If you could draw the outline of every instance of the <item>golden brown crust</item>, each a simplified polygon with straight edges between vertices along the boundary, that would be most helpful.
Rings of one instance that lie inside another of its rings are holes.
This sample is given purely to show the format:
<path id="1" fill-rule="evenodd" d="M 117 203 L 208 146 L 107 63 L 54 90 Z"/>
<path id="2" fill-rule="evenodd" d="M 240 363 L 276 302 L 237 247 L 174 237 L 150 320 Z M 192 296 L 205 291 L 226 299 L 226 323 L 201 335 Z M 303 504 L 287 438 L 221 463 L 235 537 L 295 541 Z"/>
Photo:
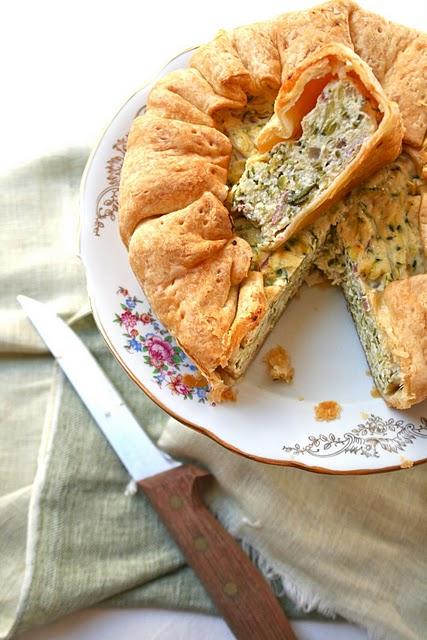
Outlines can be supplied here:
<path id="1" fill-rule="evenodd" d="M 296 68 L 300 65 L 310 56 L 314 54 L 326 44 L 335 43 L 341 43 L 352 47 L 348 22 L 348 16 L 351 9 L 355 6 L 353 2 L 345 0 L 338 0 L 320 5 L 307 10 L 288 13 L 278 17 L 274 22 L 273 34 L 280 58 L 282 70 L 281 75 L 283 83 L 293 74 Z"/>
<path id="2" fill-rule="evenodd" d="M 263 278 L 260 272 L 250 271 L 245 279 L 240 285 L 237 310 L 235 319 L 231 328 L 228 346 L 227 358 L 221 363 L 224 368 L 228 363 L 230 355 L 237 349 L 244 338 L 254 329 L 258 326 L 266 311 L 267 305 L 263 282 Z"/>
<path id="3" fill-rule="evenodd" d="M 174 104 L 175 110 L 177 104 L 188 103 L 183 107 L 186 118 L 177 118 L 193 122 L 197 121 L 186 117 L 203 117 L 205 121 L 197 123 L 215 126 L 212 117 L 218 110 L 238 108 L 241 104 L 231 99 L 217 94 L 206 79 L 202 76 L 198 70 L 188 68 L 174 71 L 169 73 L 157 82 L 150 93 L 147 103 L 147 109 L 164 109 L 162 116 L 176 118 L 174 110 L 170 111 L 172 115 L 166 115 Z M 190 116 L 190 111 L 188 105 L 190 105 L 192 115 Z"/>
<path id="4" fill-rule="evenodd" d="M 422 178 L 427 182 L 427 140 L 425 140 L 423 146 L 419 149 L 406 145 L 404 145 L 403 149 L 405 153 L 411 157 L 415 164 L 419 175 Z"/>
<path id="5" fill-rule="evenodd" d="M 243 107 L 247 101 L 247 95 L 254 87 L 250 74 L 243 64 L 228 33 L 221 30 L 212 41 L 198 48 L 190 61 L 190 66 L 198 70 L 209 83 L 217 94 L 231 99 L 236 102 L 236 106 Z"/>
<path id="6" fill-rule="evenodd" d="M 392 356 L 398 363 L 401 370 L 403 383 L 401 388 L 391 395 L 385 398 L 390 405 L 399 409 L 405 409 L 427 398 L 427 274 L 420 274 L 403 280 L 395 281 L 387 285 L 383 292 L 370 292 L 369 297 L 378 322 L 386 337 Z"/>
<path id="7" fill-rule="evenodd" d="M 427 34 L 391 22 L 377 15 L 355 6 L 349 19 L 351 38 L 356 52 L 368 63 L 381 83 L 387 95 L 398 103 L 405 127 L 404 142 L 420 148 L 425 138 L 427 129 Z"/>
<path id="8" fill-rule="evenodd" d="M 299 134 L 301 120 L 307 109 L 307 102 L 311 99 L 311 95 L 307 95 L 315 82 L 322 83 L 324 78 L 348 76 L 359 83 L 371 102 L 378 111 L 381 119 L 371 138 L 364 143 L 356 157 L 329 186 L 295 217 L 282 233 L 276 235 L 273 248 L 281 245 L 303 228 L 312 223 L 353 187 L 396 158 L 400 154 L 403 131 L 401 120 L 397 104 L 388 99 L 369 67 L 349 48 L 341 44 L 329 44 L 320 49 L 300 66 L 282 85 L 275 102 L 274 115 L 258 136 L 257 147 L 262 152 L 268 151 L 280 141 L 296 138 Z"/>
<path id="9" fill-rule="evenodd" d="M 228 361 L 230 350 L 241 340 L 240 321 L 247 322 L 249 318 L 253 327 L 254 316 L 261 313 L 259 296 L 245 296 L 244 305 L 240 302 L 245 286 L 238 288 L 248 275 L 251 257 L 251 249 L 245 241 L 234 236 L 228 212 L 212 193 L 205 193 L 199 199 L 183 209 L 142 223 L 132 236 L 129 247 L 130 263 L 157 316 L 168 328 L 182 347 L 196 363 L 203 375 L 208 379 L 214 392 L 213 399 L 223 395 L 227 387 L 217 370 Z"/>
<path id="10" fill-rule="evenodd" d="M 234 47 L 244 66 L 250 73 L 254 95 L 266 94 L 270 92 L 277 93 L 281 83 L 281 67 L 279 53 L 275 44 L 272 39 L 272 24 L 267 22 L 240 27 L 233 31 L 232 36 Z"/>
<path id="11" fill-rule="evenodd" d="M 150 115 L 192 123 L 214 127 L 215 125 L 212 117 L 203 112 L 184 98 L 176 93 L 164 87 L 156 85 L 152 90 L 149 95 L 147 103 L 147 111 L 149 110 Z"/>
<path id="12" fill-rule="evenodd" d="M 421 197 L 421 202 L 419 212 L 419 223 L 420 235 L 424 251 L 424 255 L 427 263 L 427 193 L 423 193 Z"/>
<path id="13" fill-rule="evenodd" d="M 154 116 L 149 113 L 136 119 L 130 137 L 130 145 L 165 155 L 182 156 L 186 158 L 199 157 L 227 170 L 231 151 L 231 143 L 225 135 L 213 128 Z"/>
<path id="14" fill-rule="evenodd" d="M 126 154 L 121 174 L 120 195 L 120 230 L 123 241 L 128 244 L 131 236 L 136 227 L 143 219 L 177 210 L 186 206 L 202 195 L 206 191 L 210 191 L 222 201 L 227 196 L 226 178 L 231 146 L 227 137 L 211 127 L 152 116 L 148 113 L 134 120 L 129 134 Z"/>

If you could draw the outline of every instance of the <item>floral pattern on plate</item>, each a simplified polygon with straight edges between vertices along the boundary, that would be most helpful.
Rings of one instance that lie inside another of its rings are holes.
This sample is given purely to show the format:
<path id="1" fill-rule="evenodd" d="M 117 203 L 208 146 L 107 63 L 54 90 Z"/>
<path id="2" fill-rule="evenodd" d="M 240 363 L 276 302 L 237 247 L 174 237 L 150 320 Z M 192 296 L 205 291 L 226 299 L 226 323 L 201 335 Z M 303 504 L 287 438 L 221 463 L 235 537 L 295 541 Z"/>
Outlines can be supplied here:
<path id="1" fill-rule="evenodd" d="M 143 360 L 151 369 L 152 377 L 160 387 L 166 386 L 173 394 L 178 395 L 185 399 L 196 400 L 203 403 L 207 401 L 208 385 L 200 386 L 196 383 L 199 376 L 197 368 L 175 342 L 170 334 L 162 326 L 152 312 L 151 308 L 144 306 L 144 302 L 133 295 L 125 288 L 120 286 L 117 291 L 121 298 L 120 306 L 122 311 L 116 314 L 113 322 L 117 323 L 126 330 L 122 335 L 126 340 L 124 347 L 128 352 L 142 356 Z"/>
<path id="2" fill-rule="evenodd" d="M 403 419 L 397 420 L 390 418 L 386 420 L 379 416 L 371 414 L 365 422 L 343 434 L 331 434 L 309 435 L 307 444 L 303 446 L 298 443 L 292 446 L 284 445 L 282 449 L 287 452 L 296 455 L 307 454 L 318 457 L 329 457 L 338 455 L 342 453 L 349 453 L 362 456 L 380 458 L 380 452 L 396 453 L 404 451 L 408 445 L 412 445 L 416 438 L 427 438 L 427 418 L 420 417 L 420 424 L 407 423 Z"/>

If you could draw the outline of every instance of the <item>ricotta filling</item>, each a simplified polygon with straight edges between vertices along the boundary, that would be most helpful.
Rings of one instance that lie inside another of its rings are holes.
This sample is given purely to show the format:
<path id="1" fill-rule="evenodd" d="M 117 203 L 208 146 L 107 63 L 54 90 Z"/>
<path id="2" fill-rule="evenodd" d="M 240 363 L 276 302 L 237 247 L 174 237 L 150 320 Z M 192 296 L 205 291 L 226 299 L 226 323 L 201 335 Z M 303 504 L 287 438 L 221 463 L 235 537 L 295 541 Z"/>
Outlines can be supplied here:
<path id="1" fill-rule="evenodd" d="M 330 242 L 326 243 L 316 264 L 335 284 L 341 284 L 377 387 L 383 395 L 388 396 L 396 392 L 403 384 L 399 363 L 387 347 L 387 340 L 383 335 L 369 301 L 369 290 L 382 291 L 392 281 L 402 279 L 425 272 L 426 262 L 419 227 L 419 213 L 421 202 L 422 183 L 410 158 L 403 153 L 397 160 L 381 170 L 368 181 L 354 189 L 336 208 L 342 215 Z"/>
<path id="2" fill-rule="evenodd" d="M 378 125 L 371 114 L 368 102 L 350 80 L 333 80 L 325 86 L 318 98 L 315 107 L 301 120 L 302 134 L 299 140 L 279 143 L 267 154 L 250 158 L 239 182 L 232 190 L 232 210 L 245 216 L 261 229 L 263 242 L 268 244 L 281 234 L 300 211 L 308 206 L 320 193 L 328 188 L 335 179 L 358 154 L 363 144 L 373 133 Z"/>
<path id="3" fill-rule="evenodd" d="M 399 364 L 392 358 L 390 351 L 385 348 L 381 329 L 377 325 L 368 299 L 363 289 L 362 283 L 350 275 L 348 268 L 346 274 L 341 284 L 348 306 L 353 318 L 376 385 L 382 394 L 388 396 L 393 395 L 402 385 L 402 381 Z"/>
<path id="4" fill-rule="evenodd" d="M 257 152 L 255 143 L 258 135 L 267 122 L 269 121 L 273 113 L 274 99 L 259 97 L 249 97 L 247 106 L 241 110 L 233 110 L 223 113 L 218 122 L 220 128 L 228 137 L 232 145 L 232 153 L 229 166 L 227 181 L 230 188 L 237 183 L 241 177 L 244 171 L 246 162 L 248 158 Z M 228 204 L 232 204 L 229 199 Z"/>

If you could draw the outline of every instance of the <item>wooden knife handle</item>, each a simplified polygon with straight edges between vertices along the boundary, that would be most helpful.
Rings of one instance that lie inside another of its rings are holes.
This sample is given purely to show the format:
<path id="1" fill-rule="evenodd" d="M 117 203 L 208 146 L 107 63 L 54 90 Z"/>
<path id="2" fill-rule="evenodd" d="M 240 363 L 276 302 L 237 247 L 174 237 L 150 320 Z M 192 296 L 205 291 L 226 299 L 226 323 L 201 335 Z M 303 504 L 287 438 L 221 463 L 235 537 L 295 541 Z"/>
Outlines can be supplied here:
<path id="1" fill-rule="evenodd" d="M 202 499 L 201 484 L 211 475 L 206 471 L 192 465 L 183 465 L 138 482 L 147 495 L 175 540 L 238 640 L 296 640 L 289 622 L 266 580 L 237 543 L 205 506 Z"/>

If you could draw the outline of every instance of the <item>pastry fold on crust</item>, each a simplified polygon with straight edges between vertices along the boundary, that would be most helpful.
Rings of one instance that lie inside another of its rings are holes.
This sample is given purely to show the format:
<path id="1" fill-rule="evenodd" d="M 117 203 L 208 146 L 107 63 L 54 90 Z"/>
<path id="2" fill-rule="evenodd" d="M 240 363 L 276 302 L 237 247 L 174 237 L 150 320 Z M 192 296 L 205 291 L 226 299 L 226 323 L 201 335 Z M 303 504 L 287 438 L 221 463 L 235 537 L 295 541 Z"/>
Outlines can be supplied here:
<path id="1" fill-rule="evenodd" d="M 405 129 L 404 141 L 415 147 L 420 147 L 425 139 L 427 130 L 427 34 L 393 23 L 378 15 L 366 11 L 356 6 L 349 16 L 350 32 L 355 51 L 367 62 L 382 85 L 387 95 L 398 103 Z"/>
<path id="2" fill-rule="evenodd" d="M 197 49 L 190 62 L 190 66 L 197 69 L 219 95 L 229 98 L 236 102 L 236 108 L 242 107 L 247 103 L 247 94 L 253 94 L 256 89 L 256 84 L 253 80 L 248 70 L 244 65 L 237 52 L 230 35 L 225 31 L 221 29 L 213 40 Z"/>
<path id="3" fill-rule="evenodd" d="M 130 264 L 146 294 L 155 313 L 197 365 L 211 386 L 210 400 L 217 401 L 222 399 L 228 388 L 222 377 L 222 368 L 227 364 L 231 351 L 236 348 L 246 333 L 259 322 L 265 310 L 265 298 L 261 274 L 249 271 L 252 252 L 246 241 L 234 235 L 228 211 L 211 193 L 205 193 L 198 200 L 181 210 L 141 223 L 132 236 L 129 247 Z"/>
<path id="4" fill-rule="evenodd" d="M 166 118 L 170 118 L 215 127 L 212 116 L 219 110 L 229 108 L 238 108 L 240 103 L 215 93 L 211 86 L 196 69 L 187 69 L 172 71 L 157 82 L 150 93 L 147 103 L 147 107 L 150 111 L 151 115 L 156 114 Z"/>
<path id="5" fill-rule="evenodd" d="M 254 95 L 267 94 L 273 92 L 273 94 L 277 93 L 281 83 L 281 67 L 279 53 L 275 43 L 272 37 L 272 23 L 265 22 L 236 28 L 232 33 L 232 40 L 236 51 L 245 67 L 249 71 L 252 81 Z"/>
<path id="6" fill-rule="evenodd" d="M 129 134 L 126 154 L 121 174 L 120 191 L 120 231 L 124 243 L 128 244 L 133 231 L 143 219 L 177 210 L 186 206 L 202 195 L 207 190 L 216 195 L 220 200 L 224 200 L 227 194 L 226 179 L 231 146 L 227 137 L 212 127 L 153 116 L 148 112 L 134 120 Z"/>
<path id="7" fill-rule="evenodd" d="M 325 189 L 320 189 L 313 199 L 299 210 L 281 229 L 279 223 L 274 230 L 274 237 L 267 236 L 266 243 L 273 248 L 281 245 L 303 228 L 312 223 L 355 185 L 361 182 L 380 168 L 397 157 L 400 153 L 403 132 L 401 120 L 397 104 L 387 99 L 380 85 L 367 65 L 349 48 L 340 44 L 332 44 L 324 47 L 302 64 L 288 80 L 283 83 L 275 102 L 273 117 L 260 133 L 256 142 L 260 152 L 267 152 L 280 142 L 296 140 L 301 136 L 301 121 L 314 107 L 324 88 L 334 79 L 349 80 L 367 100 L 369 110 L 376 122 L 376 128 L 372 135 L 365 140 L 354 157 Z"/>
<path id="8" fill-rule="evenodd" d="M 326 44 L 339 43 L 352 47 L 348 21 L 350 12 L 356 5 L 349 0 L 336 0 L 305 10 L 283 14 L 274 20 L 272 33 L 279 53 L 282 68 L 281 73 L 282 82 L 288 80 L 298 66 L 302 64 L 309 57 L 313 55 Z"/>
<path id="9" fill-rule="evenodd" d="M 419 221 L 420 235 L 426 261 L 427 261 L 427 193 L 423 193 L 421 197 L 421 203 L 419 213 Z"/>
<path id="10" fill-rule="evenodd" d="M 402 381 L 401 385 L 390 396 L 385 398 L 392 406 L 401 409 L 405 409 L 425 399 L 427 395 L 427 274 L 420 274 L 406 279 L 392 282 L 386 286 L 383 292 L 370 291 L 370 302 L 377 319 L 377 323 L 382 330 L 392 358 L 398 363 Z"/>

